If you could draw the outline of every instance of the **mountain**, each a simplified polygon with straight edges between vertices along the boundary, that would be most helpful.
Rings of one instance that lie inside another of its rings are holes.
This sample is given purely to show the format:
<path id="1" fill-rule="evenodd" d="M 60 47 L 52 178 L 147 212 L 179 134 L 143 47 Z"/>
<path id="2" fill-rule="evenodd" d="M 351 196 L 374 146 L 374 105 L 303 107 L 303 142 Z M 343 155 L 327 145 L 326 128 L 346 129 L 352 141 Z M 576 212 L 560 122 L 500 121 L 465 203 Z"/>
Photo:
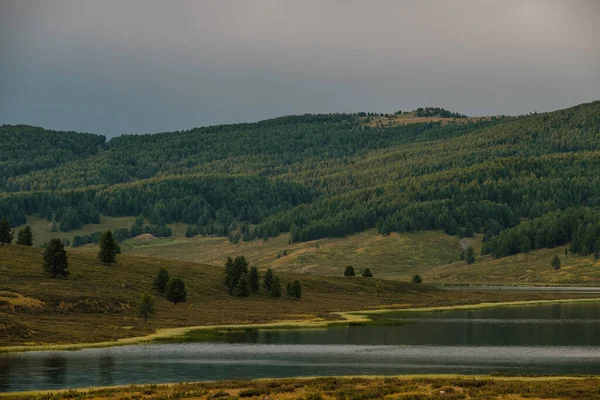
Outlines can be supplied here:
<path id="1" fill-rule="evenodd" d="M 600 101 L 558 111 L 517 117 L 470 118 L 432 107 L 407 115 L 336 114 L 291 116 L 254 123 L 216 126 L 150 135 L 126 135 L 106 141 L 102 136 L 64 132 L 52 132 L 25 126 L 2 126 L 0 139 L 11 144 L 0 149 L 0 215 L 6 215 L 14 226 L 24 224 L 28 216 L 40 216 L 65 232 L 99 220 L 101 215 L 111 217 L 144 216 L 155 231 L 166 224 L 181 223 L 188 225 L 186 236 L 201 234 L 227 236 L 233 242 L 266 239 L 288 231 L 292 243 L 341 236 L 374 228 L 380 233 L 438 230 L 463 237 L 483 234 L 483 250 L 500 257 L 537 248 L 558 246 L 576 239 L 585 241 L 572 247 L 572 251 L 582 254 L 594 252 L 600 233 L 596 209 L 600 204 L 600 179 L 597 174 L 600 163 Z M 125 239 L 133 232 L 120 232 Z"/>

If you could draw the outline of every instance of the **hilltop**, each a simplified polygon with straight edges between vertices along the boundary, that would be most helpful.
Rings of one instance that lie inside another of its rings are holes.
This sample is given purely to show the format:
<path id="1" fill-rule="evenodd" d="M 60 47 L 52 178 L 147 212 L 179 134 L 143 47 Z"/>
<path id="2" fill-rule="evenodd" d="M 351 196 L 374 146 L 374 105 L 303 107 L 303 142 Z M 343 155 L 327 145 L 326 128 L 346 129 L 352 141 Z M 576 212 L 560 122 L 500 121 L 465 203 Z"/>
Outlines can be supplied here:
<path id="1" fill-rule="evenodd" d="M 106 142 L 102 136 L 64 132 L 50 132 L 37 128 L 2 126 L 0 138 L 11 145 L 0 149 L 3 170 L 0 177 L 0 215 L 6 215 L 14 226 L 46 219 L 45 237 L 60 236 L 73 243 L 77 232 L 95 233 L 107 227 L 120 228 L 120 241 L 145 232 L 159 238 L 173 236 L 175 228 L 190 238 L 227 238 L 232 245 L 288 236 L 289 245 L 343 238 L 374 231 L 386 238 L 392 233 L 441 232 L 453 238 L 478 237 L 485 253 L 500 257 L 563 246 L 584 235 L 579 230 L 588 229 L 584 244 L 573 247 L 574 253 L 588 257 L 600 241 L 600 219 L 593 213 L 600 204 L 600 179 L 595 172 L 600 165 L 600 101 L 553 112 L 514 117 L 471 118 L 434 107 L 396 115 L 338 114 L 290 116 L 253 123 L 215 126 L 150 135 L 125 135 Z M 407 119 L 415 123 L 366 123 L 366 118 L 394 120 Z M 49 161 L 24 165 L 24 158 L 36 159 L 45 153 Z M 77 241 L 77 245 L 95 241 L 92 236 Z M 326 261 L 316 261 L 317 267 L 327 269 Z M 569 229 L 556 231 L 558 221 Z M 128 221 L 121 224 L 106 224 L 102 221 Z M 144 223 L 132 226 L 134 216 Z M 432 251 L 435 267 L 441 265 Z M 152 243 L 165 244 L 163 238 Z M 445 262 L 454 262 L 454 255 Z"/>

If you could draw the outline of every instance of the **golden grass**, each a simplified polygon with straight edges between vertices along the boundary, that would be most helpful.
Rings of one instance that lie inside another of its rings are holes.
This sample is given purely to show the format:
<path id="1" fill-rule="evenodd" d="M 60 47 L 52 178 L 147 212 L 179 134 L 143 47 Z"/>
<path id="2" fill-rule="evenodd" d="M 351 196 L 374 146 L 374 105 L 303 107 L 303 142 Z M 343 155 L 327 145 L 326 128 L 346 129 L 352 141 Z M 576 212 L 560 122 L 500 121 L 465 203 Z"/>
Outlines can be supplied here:
<path id="1" fill-rule="evenodd" d="M 566 257 L 564 253 L 565 246 L 551 249 L 539 249 L 526 254 L 519 254 L 497 259 L 489 255 L 479 256 L 474 264 L 468 266 L 463 261 L 433 268 L 423 274 L 426 281 L 444 283 L 497 284 L 511 284 L 522 285 L 526 283 L 540 284 L 593 285 L 600 283 L 600 260 L 594 260 L 593 256 L 579 256 L 570 254 Z M 549 263 L 556 254 L 560 257 L 562 265 L 559 271 L 555 271 Z"/>
<path id="2" fill-rule="evenodd" d="M 236 244 L 232 244 L 225 238 L 196 237 L 189 239 L 179 237 L 171 238 L 164 238 L 142 243 L 130 239 L 121 246 L 125 254 L 166 258 L 222 265 L 227 258 L 243 254 L 252 264 L 262 268 L 272 268 L 278 271 L 334 276 L 342 276 L 344 268 L 352 264 L 359 273 L 368 266 L 377 278 L 409 280 L 416 273 L 422 274 L 436 266 L 441 266 L 458 260 L 461 248 L 461 241 L 457 237 L 434 231 L 399 234 L 393 233 L 387 236 L 379 235 L 374 229 L 342 238 L 324 239 L 316 241 L 289 244 L 289 234 L 284 234 L 264 242 L 260 240 Z M 479 250 L 481 243 L 479 236 L 473 239 L 461 240 Z"/>
<path id="3" fill-rule="evenodd" d="M 100 264 L 93 252 L 68 250 L 71 275 L 66 279 L 52 279 L 43 274 L 41 249 L 12 245 L 0 247 L 0 291 L 12 293 L 45 304 L 43 308 L 20 307 L 0 310 L 0 347 L 62 345 L 100 343 L 104 345 L 118 344 L 120 339 L 138 341 L 149 335 L 173 335 L 176 331 L 161 331 L 174 328 L 188 330 L 188 327 L 279 323 L 296 324 L 322 320 L 326 323 L 342 320 L 338 312 L 384 308 L 429 307 L 496 302 L 594 297 L 590 295 L 539 293 L 510 293 L 502 291 L 444 291 L 431 286 L 359 277 L 346 278 L 278 273 L 284 284 L 298 279 L 303 287 L 303 298 L 298 301 L 287 297 L 272 299 L 262 292 L 245 299 L 228 296 L 222 283 L 223 267 L 179 261 L 121 255 L 117 264 L 107 267 Z M 153 277 L 161 266 L 166 267 L 172 276 L 179 276 L 185 281 L 188 292 L 188 302 L 174 305 L 159 297 L 157 301 L 157 316 L 146 323 L 137 314 L 136 307 L 141 294 L 150 291 Z M 384 286 L 381 294 L 377 294 L 378 281 Z"/>
<path id="4" fill-rule="evenodd" d="M 27 399 L 106 399 L 110 398 L 133 399 L 175 399 L 179 398 L 196 399 L 235 398 L 262 399 L 321 399 L 325 400 L 342 399 L 402 399 L 406 400 L 461 399 L 487 399 L 491 400 L 526 399 L 573 399 L 588 400 L 597 399 L 600 377 L 502 377 L 446 375 L 414 375 L 412 376 L 390 376 L 330 377 L 296 378 L 247 380 L 151 385 L 139 385 L 71 390 L 26 392 L 15 394 L 8 393 L 1 395 L 14 400 Z"/>
<path id="5" fill-rule="evenodd" d="M 67 239 L 72 240 L 74 236 L 90 234 L 96 232 L 100 232 L 108 229 L 113 230 L 120 228 L 130 228 L 135 221 L 135 217 L 116 217 L 100 216 L 100 224 L 91 224 L 85 225 L 80 229 L 73 230 L 69 232 L 52 232 L 51 227 L 52 223 L 43 218 L 31 216 L 27 216 L 27 225 L 31 226 L 34 240 L 34 246 L 39 246 L 54 238 Z M 15 232 L 24 227 L 24 226 L 15 227 Z"/>

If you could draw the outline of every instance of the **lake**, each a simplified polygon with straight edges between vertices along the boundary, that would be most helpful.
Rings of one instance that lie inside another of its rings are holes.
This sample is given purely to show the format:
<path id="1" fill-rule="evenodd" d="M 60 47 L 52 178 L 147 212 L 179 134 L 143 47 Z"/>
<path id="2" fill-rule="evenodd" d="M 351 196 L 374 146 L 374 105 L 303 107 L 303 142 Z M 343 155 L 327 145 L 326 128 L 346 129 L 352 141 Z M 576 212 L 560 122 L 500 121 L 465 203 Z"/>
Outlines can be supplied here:
<path id="1" fill-rule="evenodd" d="M 585 302 L 428 312 L 393 312 L 374 315 L 375 325 L 333 326 L 326 329 L 294 330 L 254 330 L 226 333 L 213 337 L 210 342 L 155 344 L 62 352 L 56 351 L 19 353 L 0 355 L 0 391 L 16 391 L 116 385 L 229 379 L 329 375 L 436 374 L 482 374 L 499 373 L 522 374 L 600 374 L 600 302 Z"/>

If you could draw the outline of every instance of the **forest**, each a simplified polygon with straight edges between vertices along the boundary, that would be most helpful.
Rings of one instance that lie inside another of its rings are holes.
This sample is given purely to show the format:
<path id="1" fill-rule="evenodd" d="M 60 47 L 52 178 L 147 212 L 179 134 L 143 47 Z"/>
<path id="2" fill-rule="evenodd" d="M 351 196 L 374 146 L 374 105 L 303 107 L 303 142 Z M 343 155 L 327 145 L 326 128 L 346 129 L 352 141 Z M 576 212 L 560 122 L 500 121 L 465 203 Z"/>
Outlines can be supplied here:
<path id="1" fill-rule="evenodd" d="M 471 118 L 439 108 L 417 108 L 415 116 L 443 116 L 457 122 L 421 122 L 381 126 L 367 126 L 358 114 L 332 114 L 289 116 L 253 123 L 213 126 L 149 135 L 124 135 L 106 141 L 105 136 L 72 132 L 56 132 L 28 126 L 0 126 L 0 216 L 6 216 L 13 226 L 24 225 L 27 216 L 41 216 L 65 232 L 99 221 L 100 216 L 141 216 L 150 220 L 147 230 L 167 237 L 166 224 L 180 222 L 188 225 L 186 236 L 207 235 L 227 236 L 232 241 L 266 240 L 283 232 L 290 232 L 292 242 L 342 236 L 374 228 L 381 234 L 426 230 L 442 230 L 451 235 L 484 234 L 483 251 L 498 257 L 569 243 L 573 253 L 590 254 L 597 250 L 600 231 L 598 212 L 600 205 L 600 101 L 557 111 L 514 117 Z"/>

